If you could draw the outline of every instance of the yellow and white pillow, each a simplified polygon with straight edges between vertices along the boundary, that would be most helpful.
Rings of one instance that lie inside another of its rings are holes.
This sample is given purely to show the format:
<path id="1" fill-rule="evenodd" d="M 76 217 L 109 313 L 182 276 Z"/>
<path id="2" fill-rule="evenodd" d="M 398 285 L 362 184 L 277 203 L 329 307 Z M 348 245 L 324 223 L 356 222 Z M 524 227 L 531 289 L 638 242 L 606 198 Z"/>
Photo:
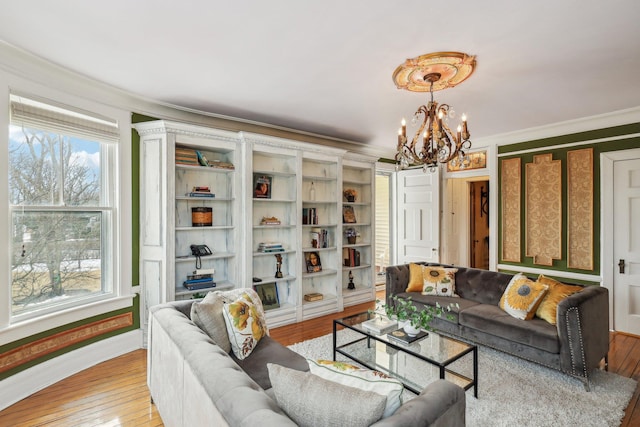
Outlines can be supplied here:
<path id="1" fill-rule="evenodd" d="M 337 362 L 325 360 L 315 360 L 307 359 L 312 374 L 337 383 L 366 391 L 370 391 L 380 395 L 386 396 L 387 400 L 382 418 L 385 418 L 393 414 L 402 404 L 400 397 L 403 390 L 403 385 L 399 380 L 392 378 L 381 372 L 373 370 L 365 369 L 343 362 Z"/>
<path id="2" fill-rule="evenodd" d="M 524 274 L 518 273 L 511 279 L 500 300 L 499 307 L 513 317 L 524 320 L 529 320 L 533 318 L 540 303 L 548 290 L 548 286 L 544 284 L 528 279 Z"/>
<path id="3" fill-rule="evenodd" d="M 263 336 L 267 335 L 267 328 L 263 313 L 262 314 L 258 304 L 255 304 L 250 295 L 245 292 L 236 300 L 224 305 L 223 310 L 223 314 L 232 351 L 238 359 L 242 360 L 249 356 L 260 340 Z"/>
<path id="4" fill-rule="evenodd" d="M 421 291 L 422 295 L 431 295 L 455 297 L 459 296 L 455 292 L 455 273 L 459 270 L 456 268 L 450 268 L 435 266 L 423 266 L 423 287 Z"/>

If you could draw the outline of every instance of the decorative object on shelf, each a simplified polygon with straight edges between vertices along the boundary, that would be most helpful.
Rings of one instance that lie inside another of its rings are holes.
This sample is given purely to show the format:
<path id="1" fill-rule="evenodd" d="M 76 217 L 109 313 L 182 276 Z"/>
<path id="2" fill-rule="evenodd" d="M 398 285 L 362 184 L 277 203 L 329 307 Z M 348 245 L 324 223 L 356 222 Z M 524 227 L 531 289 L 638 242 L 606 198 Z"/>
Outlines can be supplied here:
<path id="1" fill-rule="evenodd" d="M 344 230 L 344 234 L 347 239 L 348 244 L 356 244 L 357 237 L 360 235 L 356 229 L 352 227 L 349 227 Z"/>
<path id="2" fill-rule="evenodd" d="M 271 199 L 272 181 L 272 176 L 268 175 L 258 174 L 254 174 L 253 177 L 254 198 Z"/>
<path id="3" fill-rule="evenodd" d="M 348 202 L 355 202 L 357 197 L 357 192 L 356 190 L 351 188 L 348 188 L 343 191 L 343 195 Z"/>
<path id="4" fill-rule="evenodd" d="M 278 296 L 277 287 L 275 283 L 269 283 L 265 284 L 252 285 L 254 289 L 260 298 L 264 309 L 267 310 L 278 308 L 280 307 L 279 297 Z"/>
<path id="5" fill-rule="evenodd" d="M 441 317 L 445 314 L 448 319 L 453 320 L 454 316 L 450 313 L 454 307 L 459 308 L 458 304 L 450 304 L 446 307 L 442 307 L 438 302 L 435 306 L 428 305 L 424 305 L 423 309 L 419 310 L 413 303 L 411 297 L 403 298 L 399 298 L 393 295 L 391 303 L 384 306 L 385 312 L 389 318 L 396 318 L 400 324 L 404 323 L 403 327 L 408 335 L 417 334 L 420 329 L 432 330 L 431 323 L 435 317 Z"/>
<path id="6" fill-rule="evenodd" d="M 208 160 L 208 166 L 214 168 L 226 169 L 231 170 L 235 170 L 235 166 L 232 163 L 226 162 L 219 160 Z"/>
<path id="7" fill-rule="evenodd" d="M 398 89 L 403 89 L 415 92 L 430 92 L 430 102 L 419 107 L 414 115 L 413 123 L 418 126 L 419 116 L 423 117 L 418 129 L 410 143 L 406 135 L 406 123 L 404 119 L 398 135 L 397 152 L 395 159 L 398 168 L 404 169 L 414 165 L 422 165 L 424 170 L 437 167 L 439 163 L 447 163 L 456 157 L 462 159 L 471 147 L 470 134 L 467 126 L 466 115 L 461 115 L 462 122 L 458 127 L 456 133 L 452 132 L 447 123 L 449 118 L 455 118 L 455 111 L 447 104 L 438 105 L 434 100 L 432 92 L 454 87 L 472 74 L 476 64 L 475 57 L 460 52 L 439 52 L 422 55 L 406 61 L 395 69 L 393 79 Z M 418 140 L 422 142 L 420 149 Z"/>
<path id="8" fill-rule="evenodd" d="M 311 252 L 306 252 L 305 255 L 307 270 L 308 273 L 313 273 L 322 271 L 321 259 L 319 253 L 315 251 Z"/>
<path id="9" fill-rule="evenodd" d="M 212 226 L 212 207 L 192 207 L 192 227 L 201 227 Z"/>
<path id="10" fill-rule="evenodd" d="M 309 200 L 311 201 L 315 201 L 316 199 L 316 191 L 314 186 L 314 182 L 311 182 L 309 193 Z"/>
<path id="11" fill-rule="evenodd" d="M 198 150 L 196 150 L 196 153 L 199 165 L 204 166 L 208 166 L 208 161 L 204 154 L 203 154 Z"/>
<path id="12" fill-rule="evenodd" d="M 192 254 L 196 259 L 196 270 L 201 268 L 202 264 L 201 257 L 203 256 L 212 255 L 213 253 L 210 248 L 206 245 L 199 245 L 191 244 L 190 249 Z"/>
<path id="13" fill-rule="evenodd" d="M 207 186 L 197 186 L 193 187 L 191 192 L 186 193 L 185 195 L 189 197 L 195 197 L 214 198 L 215 194 L 211 193 L 210 188 Z"/>
<path id="14" fill-rule="evenodd" d="M 353 206 L 343 206 L 343 223 L 356 223 L 356 219 L 355 212 Z"/>
<path id="15" fill-rule="evenodd" d="M 319 293 L 310 293 L 304 295 L 304 300 L 310 302 L 316 301 L 323 300 L 323 294 Z"/>
<path id="16" fill-rule="evenodd" d="M 349 281 L 347 288 L 347 289 L 352 290 L 356 289 L 355 288 L 355 285 L 353 281 L 354 277 L 352 271 L 349 271 L 348 275 Z"/>
<path id="17" fill-rule="evenodd" d="M 282 223 L 281 222 L 277 217 L 273 216 L 274 217 L 263 217 L 261 220 L 260 225 L 279 225 Z"/>
<path id="18" fill-rule="evenodd" d="M 283 274 L 281 270 L 282 262 L 282 255 L 280 254 L 276 254 L 275 257 L 277 261 L 276 266 L 277 269 L 275 274 L 275 278 L 282 278 L 283 276 Z"/>

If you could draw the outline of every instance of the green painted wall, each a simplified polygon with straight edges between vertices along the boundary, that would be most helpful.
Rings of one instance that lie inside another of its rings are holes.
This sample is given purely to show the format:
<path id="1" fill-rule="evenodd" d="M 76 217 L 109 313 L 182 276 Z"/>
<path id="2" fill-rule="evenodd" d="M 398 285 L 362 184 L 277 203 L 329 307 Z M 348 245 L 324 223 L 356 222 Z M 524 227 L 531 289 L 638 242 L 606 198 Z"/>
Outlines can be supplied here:
<path id="1" fill-rule="evenodd" d="M 550 268 L 554 270 L 596 275 L 600 274 L 601 265 L 600 254 L 600 179 L 600 153 L 636 148 L 640 148 L 640 137 L 627 137 L 625 136 L 640 133 L 640 123 L 608 128 L 507 145 L 498 147 L 499 160 L 498 165 L 498 189 L 501 188 L 502 176 L 502 159 L 521 158 L 521 192 L 522 196 L 521 205 L 521 263 L 503 261 L 499 256 L 499 264 L 537 268 Z M 552 153 L 554 161 L 558 159 L 562 161 L 562 210 L 563 214 L 562 225 L 562 259 L 554 261 L 552 267 L 542 266 L 533 264 L 533 258 L 525 256 L 525 181 L 525 164 L 533 162 L 533 156 L 548 153 Z M 593 148 L 594 154 L 594 217 L 593 240 L 594 266 L 593 270 L 570 269 L 567 265 L 567 181 L 566 160 L 568 151 L 584 148 Z M 499 243 L 499 254 L 502 254 L 502 213 L 499 209 L 498 229 Z M 566 147 L 562 145 L 587 142 L 583 145 Z M 498 194 L 498 206 L 502 206 L 502 195 Z M 597 141 L 604 138 L 623 138 L 606 141 Z"/>

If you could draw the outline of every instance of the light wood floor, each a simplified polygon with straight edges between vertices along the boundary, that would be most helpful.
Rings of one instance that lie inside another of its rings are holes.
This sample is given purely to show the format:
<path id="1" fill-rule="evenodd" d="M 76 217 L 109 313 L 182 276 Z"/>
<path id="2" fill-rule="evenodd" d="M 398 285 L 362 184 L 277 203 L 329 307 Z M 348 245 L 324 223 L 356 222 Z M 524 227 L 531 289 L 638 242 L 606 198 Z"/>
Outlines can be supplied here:
<path id="1" fill-rule="evenodd" d="M 162 422 L 155 408 L 151 403 L 146 383 L 146 350 L 138 350 L 92 367 L 57 383 L 27 398 L 0 412 L 0 426 L 65 426 L 163 426 Z M 288 345 L 327 334 L 332 331 L 332 319 L 364 311 L 373 306 L 373 302 L 348 308 L 344 312 L 270 330 L 271 336 L 283 344 Z M 609 371 L 640 381 L 640 337 L 612 333 L 609 357 Z M 640 387 L 637 387 L 626 412 L 622 427 L 640 426 Z"/>

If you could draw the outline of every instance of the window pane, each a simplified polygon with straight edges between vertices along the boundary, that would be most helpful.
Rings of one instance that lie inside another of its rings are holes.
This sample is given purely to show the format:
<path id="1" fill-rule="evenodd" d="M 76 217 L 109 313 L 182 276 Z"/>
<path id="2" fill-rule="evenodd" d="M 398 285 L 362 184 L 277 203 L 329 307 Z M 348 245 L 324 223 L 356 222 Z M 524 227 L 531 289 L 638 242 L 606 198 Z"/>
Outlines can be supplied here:
<path id="1" fill-rule="evenodd" d="M 43 131 L 15 126 L 10 126 L 9 166 L 10 203 L 14 205 L 63 206 L 100 206 L 101 185 L 100 174 L 101 158 L 100 143 Z"/>
<path id="2" fill-rule="evenodd" d="M 60 212 L 20 211 L 15 208 L 12 215 L 13 235 L 12 268 L 12 313 L 16 314 L 85 297 L 104 293 L 102 266 L 102 212 Z"/>

